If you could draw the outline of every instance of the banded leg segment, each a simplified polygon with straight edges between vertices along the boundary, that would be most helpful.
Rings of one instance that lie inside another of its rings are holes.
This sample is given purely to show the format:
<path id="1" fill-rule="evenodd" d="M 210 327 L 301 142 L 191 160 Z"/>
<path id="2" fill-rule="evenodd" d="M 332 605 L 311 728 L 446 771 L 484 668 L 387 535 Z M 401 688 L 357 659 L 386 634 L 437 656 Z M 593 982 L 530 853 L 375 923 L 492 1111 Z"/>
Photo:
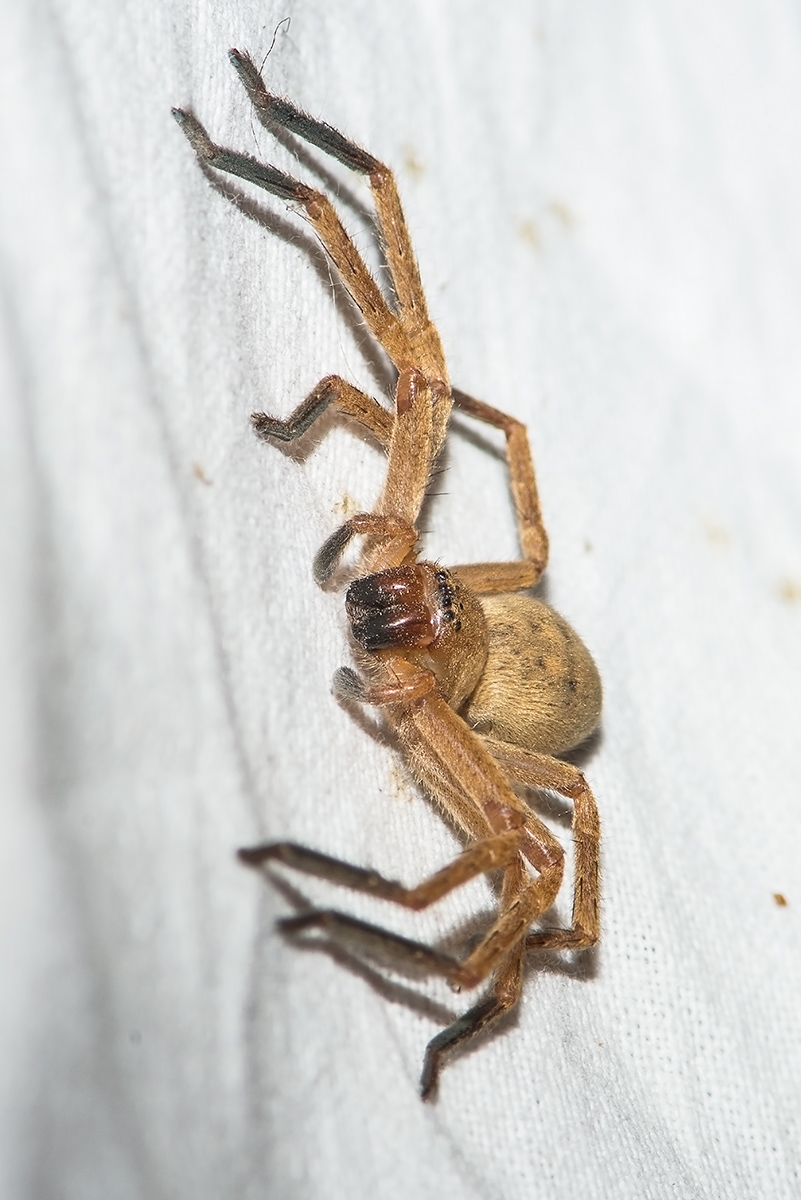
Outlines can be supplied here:
<path id="1" fill-rule="evenodd" d="M 480 593 L 502 592 L 535 586 L 544 572 L 548 558 L 548 538 L 544 526 L 526 426 L 515 419 L 457 389 L 452 389 L 453 402 L 459 410 L 476 419 L 504 431 L 507 441 L 507 456 L 511 485 L 524 561 L 507 563 L 484 563 L 459 566 L 452 569 L 467 586 Z"/>

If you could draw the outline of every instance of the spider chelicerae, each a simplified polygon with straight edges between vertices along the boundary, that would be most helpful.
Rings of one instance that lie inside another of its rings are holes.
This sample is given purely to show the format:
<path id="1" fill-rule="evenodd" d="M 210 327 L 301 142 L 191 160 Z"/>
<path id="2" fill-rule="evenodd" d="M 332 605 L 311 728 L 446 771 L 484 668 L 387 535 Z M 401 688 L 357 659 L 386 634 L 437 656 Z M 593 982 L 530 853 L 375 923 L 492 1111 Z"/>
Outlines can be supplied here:
<path id="1" fill-rule="evenodd" d="M 327 408 L 361 423 L 386 451 L 388 473 L 374 510 L 352 516 L 327 539 L 314 560 L 314 576 L 321 585 L 331 578 L 349 542 L 362 538 L 357 577 L 349 586 L 345 599 L 358 671 L 344 666 L 334 676 L 334 692 L 344 699 L 380 707 L 415 777 L 467 840 L 465 851 L 431 877 L 411 887 L 297 844 L 280 841 L 240 850 L 240 858 L 251 866 L 276 863 L 417 911 L 484 872 L 501 873 L 498 918 L 462 959 L 336 911 L 314 909 L 280 922 L 286 932 L 320 929 L 348 948 L 417 974 L 443 977 L 458 989 L 491 982 L 482 1000 L 433 1038 L 427 1047 L 421 1081 L 422 1097 L 432 1096 L 443 1061 L 512 1008 L 521 994 L 524 958 L 530 950 L 579 950 L 593 945 L 599 937 L 599 817 L 592 793 L 579 769 L 557 757 L 584 741 L 599 723 L 602 687 L 596 667 L 581 640 L 557 613 L 529 593 L 545 571 L 548 549 L 526 429 L 519 421 L 451 387 L 439 335 L 432 324 L 393 174 L 387 167 L 335 130 L 268 92 L 250 56 L 233 49 L 229 56 L 260 118 L 316 146 L 369 181 L 394 298 L 383 295 L 325 195 L 275 168 L 214 144 L 199 121 L 185 109 L 172 111 L 202 163 L 248 181 L 297 206 L 313 227 L 372 334 L 398 371 L 392 411 L 338 376 L 327 376 L 285 421 L 259 412 L 250 418 L 259 437 L 290 443 L 303 436 Z M 449 567 L 419 559 L 417 522 L 453 407 L 504 432 L 522 559 Z M 560 892 L 566 860 L 561 843 L 511 786 L 513 781 L 529 788 L 551 790 L 573 801 L 574 875 L 570 928 L 536 928 Z"/>

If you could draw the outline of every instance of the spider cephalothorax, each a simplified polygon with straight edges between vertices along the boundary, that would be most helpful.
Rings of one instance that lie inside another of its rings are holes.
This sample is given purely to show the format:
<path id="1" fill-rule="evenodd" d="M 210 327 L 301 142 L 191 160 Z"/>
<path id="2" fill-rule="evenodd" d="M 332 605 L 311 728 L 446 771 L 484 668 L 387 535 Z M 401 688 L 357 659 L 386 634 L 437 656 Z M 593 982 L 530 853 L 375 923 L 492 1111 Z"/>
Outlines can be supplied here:
<path id="1" fill-rule="evenodd" d="M 460 988 L 492 981 L 484 998 L 428 1044 L 421 1083 L 423 1097 L 431 1095 L 444 1059 L 514 1006 L 521 992 L 523 959 L 528 949 L 577 950 L 593 945 L 599 935 L 599 819 L 593 795 L 578 768 L 556 758 L 591 734 L 601 715 L 601 685 L 595 665 L 579 637 L 552 609 L 528 594 L 545 570 L 548 550 L 526 431 L 522 423 L 450 386 L 438 332 L 430 319 L 392 171 L 341 134 L 268 92 L 251 59 L 235 50 L 230 58 L 264 124 L 281 126 L 369 179 L 394 296 L 391 304 L 380 291 L 325 195 L 274 168 L 215 145 L 195 117 L 180 109 L 173 112 L 203 164 L 240 176 L 299 207 L 317 233 L 372 333 L 399 372 L 392 410 L 337 376 L 327 376 L 286 420 L 254 413 L 253 428 L 265 440 L 295 441 L 330 407 L 362 424 L 386 451 L 386 486 L 372 511 L 354 516 L 328 538 L 313 562 L 316 580 L 325 583 L 353 538 L 364 538 L 357 577 L 345 596 L 359 672 L 344 667 L 335 674 L 334 690 L 348 700 L 381 706 L 415 777 L 469 842 L 455 861 L 412 888 L 290 842 L 268 843 L 239 852 L 253 866 L 275 862 L 413 909 L 425 907 L 480 873 L 502 872 L 498 919 L 461 959 L 332 910 L 310 910 L 281 922 L 288 933 L 319 928 L 356 951 L 374 955 L 400 969 L 441 976 Z M 504 431 L 523 558 L 519 561 L 471 564 L 448 569 L 417 559 L 417 522 L 454 403 L 463 413 Z M 565 854 L 560 843 L 511 784 L 558 792 L 573 801 L 574 874 L 572 920 L 568 928 L 538 928 L 562 885 Z"/>
<path id="2" fill-rule="evenodd" d="M 419 667 L 433 672 L 442 696 L 457 710 L 475 689 L 486 664 L 489 640 L 484 612 L 476 596 L 448 571 L 428 561 L 412 565 L 402 566 L 359 578 L 350 585 L 346 597 L 346 608 L 354 638 L 368 652 L 400 652 Z"/>

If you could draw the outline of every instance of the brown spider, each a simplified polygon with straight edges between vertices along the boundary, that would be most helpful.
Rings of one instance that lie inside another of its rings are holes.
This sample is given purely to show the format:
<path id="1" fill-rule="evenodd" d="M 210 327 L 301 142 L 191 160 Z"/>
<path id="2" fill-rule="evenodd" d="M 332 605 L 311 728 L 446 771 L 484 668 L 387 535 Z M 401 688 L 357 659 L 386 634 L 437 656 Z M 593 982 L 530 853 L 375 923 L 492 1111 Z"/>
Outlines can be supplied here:
<path id="1" fill-rule="evenodd" d="M 368 178 L 396 300 L 392 305 L 384 298 L 326 196 L 269 165 L 215 145 L 193 114 L 172 110 L 202 163 L 248 180 L 302 208 L 373 334 L 398 371 L 393 413 L 339 377 L 326 377 L 286 421 L 258 413 L 250 418 L 259 437 L 291 442 L 301 437 L 329 407 L 361 423 L 385 449 L 388 461 L 385 486 L 373 512 L 356 514 L 329 537 L 315 557 L 314 575 L 320 585 L 329 579 L 351 539 L 363 537 L 358 576 L 345 595 L 359 672 L 342 667 L 333 678 L 336 695 L 382 708 L 415 777 L 470 842 L 454 861 L 412 888 L 293 843 L 271 843 L 239 851 L 246 864 L 276 863 L 417 910 L 484 872 L 502 872 L 498 917 L 480 941 L 462 960 L 335 911 L 310 911 L 280 922 L 286 931 L 321 929 L 347 946 L 416 973 L 443 977 L 458 989 L 492 981 L 483 999 L 428 1044 L 421 1080 L 422 1097 L 432 1095 L 443 1060 L 518 1003 L 527 950 L 577 950 L 594 945 L 599 935 L 599 818 L 593 796 L 580 770 L 556 757 L 581 743 L 598 726 L 602 687 L 596 667 L 581 640 L 557 613 L 527 593 L 543 576 L 548 550 L 526 430 L 519 421 L 451 387 L 439 336 L 431 321 L 393 175 L 388 168 L 335 130 L 269 93 L 250 57 L 232 49 L 229 56 L 261 118 L 303 139 Z M 523 559 L 443 568 L 417 558 L 417 522 L 454 404 L 463 412 L 504 432 Z M 528 931 L 551 907 L 562 885 L 565 855 L 561 844 L 512 788 L 512 782 L 561 794 L 573 801 L 574 872 L 572 926 Z"/>

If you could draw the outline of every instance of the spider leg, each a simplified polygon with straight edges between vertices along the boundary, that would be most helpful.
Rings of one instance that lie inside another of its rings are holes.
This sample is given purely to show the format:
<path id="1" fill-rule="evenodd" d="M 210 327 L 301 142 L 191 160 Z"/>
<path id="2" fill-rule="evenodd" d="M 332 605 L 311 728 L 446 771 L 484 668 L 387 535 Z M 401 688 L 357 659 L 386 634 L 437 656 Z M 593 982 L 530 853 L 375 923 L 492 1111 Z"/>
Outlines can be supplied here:
<path id="1" fill-rule="evenodd" d="M 320 927 L 348 943 L 401 966 L 410 962 L 418 972 L 440 975 L 461 986 L 474 987 L 489 975 L 524 938 L 531 923 L 552 904 L 562 882 L 564 855 L 560 844 L 513 793 L 503 773 L 476 735 L 452 712 L 436 692 L 410 706 L 411 714 L 434 708 L 433 719 L 423 722 L 416 739 L 405 725 L 409 712 L 396 728 L 424 782 L 461 827 L 478 830 L 479 840 L 447 867 L 413 890 L 370 872 L 293 845 L 257 847 L 243 855 L 253 865 L 275 857 L 294 867 L 411 907 L 432 902 L 475 875 L 504 865 L 517 882 L 512 890 L 507 883 L 501 915 L 463 962 L 420 944 L 403 939 L 383 929 L 330 910 L 318 910 L 290 920 L 289 930 Z M 513 847 L 518 847 L 540 873 L 533 881 L 526 872 Z M 410 674 L 416 670 L 400 659 Z M 427 752 L 419 750 L 424 739 Z M 450 802 L 459 796 L 455 808 Z"/>
<path id="2" fill-rule="evenodd" d="M 396 676 L 398 691 L 387 694 L 385 701 L 415 773 L 461 828 L 478 832 L 478 841 L 450 864 L 413 889 L 372 872 L 286 842 L 241 851 L 243 860 L 255 866 L 270 860 L 412 908 L 424 907 L 482 872 L 499 868 L 504 872 L 500 912 L 490 929 L 463 960 L 335 910 L 313 910 L 280 923 L 289 934 L 319 929 L 357 953 L 363 953 L 392 969 L 442 977 L 455 985 L 471 989 L 494 974 L 490 995 L 430 1042 L 427 1052 L 421 1086 L 424 1098 L 431 1094 L 444 1059 L 513 1007 L 519 997 L 522 959 L 529 927 L 553 902 L 563 881 L 564 855 L 560 844 L 514 794 L 505 775 L 483 743 L 448 706 L 436 690 L 424 691 L 416 701 L 399 704 L 402 688 L 422 683 L 427 673 L 395 655 L 387 662 L 387 675 Z M 533 880 L 522 862 L 524 854 L 540 874 Z"/>
<path id="3" fill-rule="evenodd" d="M 459 410 L 474 418 L 505 432 L 511 486 L 517 517 L 520 541 L 524 557 L 523 562 L 470 564 L 453 568 L 465 584 L 480 593 L 502 592 L 535 586 L 544 572 L 548 557 L 548 540 L 543 522 L 534 469 L 526 427 L 515 419 L 457 389 L 452 389 L 452 400 Z"/>
<path id="4" fill-rule="evenodd" d="M 600 934 L 600 850 L 600 820 L 595 799 L 582 773 L 572 765 L 550 756 L 525 750 L 512 744 L 486 738 L 485 745 L 511 777 L 528 786 L 552 790 L 573 800 L 573 832 L 575 851 L 573 907 L 571 928 L 564 930 L 544 930 L 528 935 L 525 946 L 529 949 L 583 949 L 596 944 Z"/>
<path id="5" fill-rule="evenodd" d="M 427 491 L 433 465 L 439 452 L 445 429 L 440 423 L 444 412 L 446 422 L 450 409 L 449 389 L 443 384 L 431 384 L 419 370 L 400 374 L 396 391 L 396 415 L 388 453 L 387 474 L 382 494 L 376 506 L 376 512 L 399 515 L 412 524 L 416 523 Z M 392 564 L 382 562 L 380 567 L 370 558 L 365 565 L 367 570 L 375 571 Z"/>
<path id="6" fill-rule="evenodd" d="M 532 881 L 520 865 L 519 884 L 508 895 L 496 924 L 462 964 L 456 982 L 479 981 L 497 967 L 518 941 L 522 942 L 531 923 L 550 907 L 561 886 L 564 869 L 564 852 L 559 842 L 512 791 L 507 778 L 483 742 L 446 703 L 436 691 L 404 709 L 395 726 L 412 771 L 457 824 L 471 832 L 483 823 L 496 832 L 511 828 L 523 828 L 521 851 L 540 875 Z"/>
<path id="7" fill-rule="evenodd" d="M 310 429 L 327 409 L 331 408 L 357 421 L 371 433 L 385 450 L 388 446 L 392 435 L 393 415 L 373 398 L 353 386 L 339 376 L 326 376 L 284 421 L 261 412 L 251 414 L 251 425 L 261 439 L 294 442 Z"/>
<path id="8" fill-rule="evenodd" d="M 414 335 L 388 305 L 352 241 L 348 237 L 328 197 L 274 167 L 214 144 L 202 124 L 191 114 L 178 108 L 172 111 L 201 162 L 216 169 L 246 179 L 273 194 L 301 205 L 373 334 L 400 372 L 396 392 L 397 416 L 389 439 L 387 480 L 377 512 L 401 516 L 414 524 L 424 499 L 432 467 L 444 439 L 451 407 L 450 391 L 441 350 L 435 351 L 428 342 L 439 344 L 436 332 L 429 322 L 430 334 L 415 327 Z M 314 407 L 323 400 L 319 395 L 297 414 L 302 433 L 304 421 L 313 422 L 317 414 Z M 256 428 L 273 436 L 281 436 L 280 427 L 259 416 Z M 354 403 L 354 396 L 341 391 L 342 404 Z M 299 113 L 290 104 L 275 101 L 288 111 Z M 367 553 L 368 569 L 379 569 Z M 375 409 L 367 415 L 376 424 Z M 357 415 L 361 420 L 365 409 L 362 404 Z M 410 247 L 407 259 L 414 262 Z M 383 416 L 376 419 L 383 426 Z"/>
<path id="9" fill-rule="evenodd" d="M 382 682 L 373 682 L 368 686 L 358 673 L 348 667 L 340 667 L 334 674 L 332 681 L 332 693 L 340 699 L 381 707 L 396 704 L 407 704 L 424 698 L 437 689 L 437 682 L 433 672 L 411 666 L 401 677 L 396 673 L 382 672 Z M 483 831 L 477 836 L 485 836 Z"/>
<path id="10" fill-rule="evenodd" d="M 417 911 L 425 908 L 477 876 L 506 866 L 519 851 L 521 835 L 519 830 L 510 830 L 503 833 L 492 835 L 470 846 L 447 865 L 414 887 L 407 887 L 372 870 L 361 868 L 294 843 L 284 842 L 266 844 L 239 850 L 238 855 L 243 862 L 255 867 L 274 862 L 325 880 Z"/>
<path id="11" fill-rule="evenodd" d="M 327 579 L 354 533 L 389 534 L 391 543 L 372 546 L 365 555 L 364 572 L 379 570 L 400 563 L 417 540 L 413 527 L 426 491 L 431 469 L 431 458 L 421 447 L 434 451 L 432 414 L 442 393 L 431 387 L 420 371 L 411 370 L 400 373 L 396 390 L 397 416 L 393 415 L 372 398 L 337 376 L 325 377 L 285 421 L 262 413 L 252 413 L 251 422 L 259 437 L 287 442 L 298 440 L 330 406 L 359 421 L 372 433 L 388 453 L 387 477 L 383 494 L 372 517 L 377 528 L 367 528 L 368 514 L 361 514 L 361 528 L 356 518 L 342 526 L 327 540 L 317 559 L 327 565 L 317 581 Z M 396 527 L 402 526 L 401 551 L 395 543 Z"/>
<path id="12" fill-rule="evenodd" d="M 522 988 L 524 951 L 522 942 L 517 944 L 497 971 L 490 990 L 479 1003 L 467 1011 L 451 1025 L 444 1029 L 428 1043 L 420 1083 L 421 1098 L 425 1100 L 431 1098 L 436 1088 L 440 1071 L 448 1058 L 464 1044 L 486 1030 L 517 1004 Z M 523 887 L 522 866 L 519 862 L 505 873 L 501 909 Z"/>
<path id="13" fill-rule="evenodd" d="M 495 971 L 516 948 L 524 946 L 526 929 L 553 901 L 561 881 L 561 871 L 550 868 L 534 880 L 530 879 L 518 857 L 503 869 L 516 881 L 498 918 L 473 950 L 462 960 L 336 910 L 315 909 L 280 921 L 280 928 L 293 934 L 310 929 L 321 929 L 352 950 L 363 953 L 391 968 L 412 972 L 417 975 L 439 976 L 460 987 L 474 988 Z M 335 860 L 328 860 L 340 877 L 347 873 L 353 879 L 361 869 Z M 251 853 L 258 854 L 264 849 L 256 846 Z M 394 881 L 381 880 L 384 886 L 393 885 Z M 386 897 L 400 903 L 397 896 Z M 292 852 L 303 848 L 292 846 Z"/>
<path id="14" fill-rule="evenodd" d="M 281 929 L 292 935 L 316 928 L 331 936 L 351 951 L 363 954 L 389 968 L 417 976 L 436 976 L 447 979 L 452 985 L 473 988 L 494 972 L 495 977 L 489 994 L 431 1041 L 427 1048 L 421 1080 L 421 1094 L 424 1099 L 431 1097 L 442 1064 L 453 1052 L 487 1028 L 517 1003 L 521 988 L 525 933 L 532 920 L 552 903 L 561 882 L 561 872 L 550 868 L 532 882 L 518 855 L 505 866 L 500 915 L 478 946 L 462 961 L 434 948 L 333 910 L 314 910 L 280 922 Z M 336 872 L 347 873 L 349 887 L 360 869 L 336 862 Z"/>
<path id="15" fill-rule="evenodd" d="M 374 199 L 379 228 L 398 303 L 398 317 L 410 343 L 417 372 L 401 373 L 395 399 L 399 418 L 412 406 L 416 410 L 405 423 L 397 421 L 389 449 L 388 476 L 377 512 L 397 514 L 415 522 L 426 491 L 433 461 L 444 440 L 451 406 L 444 355 L 438 333 L 429 318 L 423 287 L 393 174 L 389 168 L 326 123 L 318 121 L 289 102 L 270 93 L 250 57 L 234 49 L 228 55 L 259 115 L 329 154 L 351 170 L 367 176 Z M 323 240 L 350 289 L 349 282 L 329 244 Z M 435 381 L 430 393 L 422 396 L 427 380 Z M 417 403 L 412 405 L 415 387 Z"/>
<path id="16" fill-rule="evenodd" d="M 337 269 L 349 293 L 361 311 L 374 337 L 383 347 L 399 371 L 416 366 L 416 360 L 409 337 L 396 314 L 392 312 L 355 246 L 346 233 L 327 196 L 268 164 L 263 164 L 251 157 L 216 145 L 196 117 L 184 110 L 173 108 L 174 115 L 201 162 L 216 169 L 242 178 L 281 198 L 298 204 L 302 207 Z"/>
<path id="17" fill-rule="evenodd" d="M 458 960 L 433 948 L 378 928 L 341 913 L 316 911 L 280 922 L 281 928 L 292 935 L 314 927 L 335 936 L 350 949 L 380 960 L 386 966 L 417 975 L 436 975 L 457 981 L 459 966 Z M 524 943 L 519 937 L 498 968 L 489 994 L 431 1040 L 426 1050 L 420 1085 L 422 1099 L 430 1099 L 435 1089 L 442 1066 L 459 1048 L 486 1030 L 517 1004 L 521 992 Z M 358 890 L 379 894 L 376 887 L 362 884 L 381 879 L 381 885 L 399 886 L 378 876 L 297 847 L 292 847 L 292 855 L 299 848 L 310 864 L 312 857 L 325 861 L 324 872 L 317 869 L 317 862 L 311 873 L 322 874 L 331 881 L 353 886 L 356 876 L 360 877 Z M 520 858 L 506 866 L 500 911 L 509 909 L 527 889 L 527 879 Z M 269 847 L 257 848 L 253 851 L 245 851 L 245 861 L 255 865 L 254 854 Z M 384 898 L 398 900 L 397 895 L 385 894 Z M 329 864 L 335 868 L 336 874 L 329 873 Z M 442 876 L 441 871 L 430 883 Z"/>
<path id="18" fill-rule="evenodd" d="M 315 556 L 313 567 L 314 578 L 321 585 L 329 579 L 342 555 L 355 535 L 367 535 L 379 545 L 376 553 L 386 560 L 384 565 L 389 566 L 402 563 L 417 542 L 417 532 L 413 526 L 402 518 L 371 513 L 360 513 L 351 518 L 329 536 Z"/>
<path id="19" fill-rule="evenodd" d="M 268 92 L 261 75 L 249 56 L 233 48 L 228 55 L 260 117 L 280 126 L 331 156 L 353 171 L 367 176 L 374 200 L 384 249 L 398 302 L 400 318 L 414 346 L 417 364 L 429 377 L 447 380 L 444 357 L 437 331 L 430 321 L 424 292 L 393 173 L 388 167 L 326 123 L 317 120 L 291 103 Z"/>
<path id="20" fill-rule="evenodd" d="M 384 968 L 416 978 L 435 976 L 453 981 L 460 965 L 457 959 L 424 943 L 413 940 L 336 910 L 315 910 L 282 919 L 276 923 L 283 933 L 293 936 L 311 930 L 318 930 L 356 956 L 368 958 Z"/>

